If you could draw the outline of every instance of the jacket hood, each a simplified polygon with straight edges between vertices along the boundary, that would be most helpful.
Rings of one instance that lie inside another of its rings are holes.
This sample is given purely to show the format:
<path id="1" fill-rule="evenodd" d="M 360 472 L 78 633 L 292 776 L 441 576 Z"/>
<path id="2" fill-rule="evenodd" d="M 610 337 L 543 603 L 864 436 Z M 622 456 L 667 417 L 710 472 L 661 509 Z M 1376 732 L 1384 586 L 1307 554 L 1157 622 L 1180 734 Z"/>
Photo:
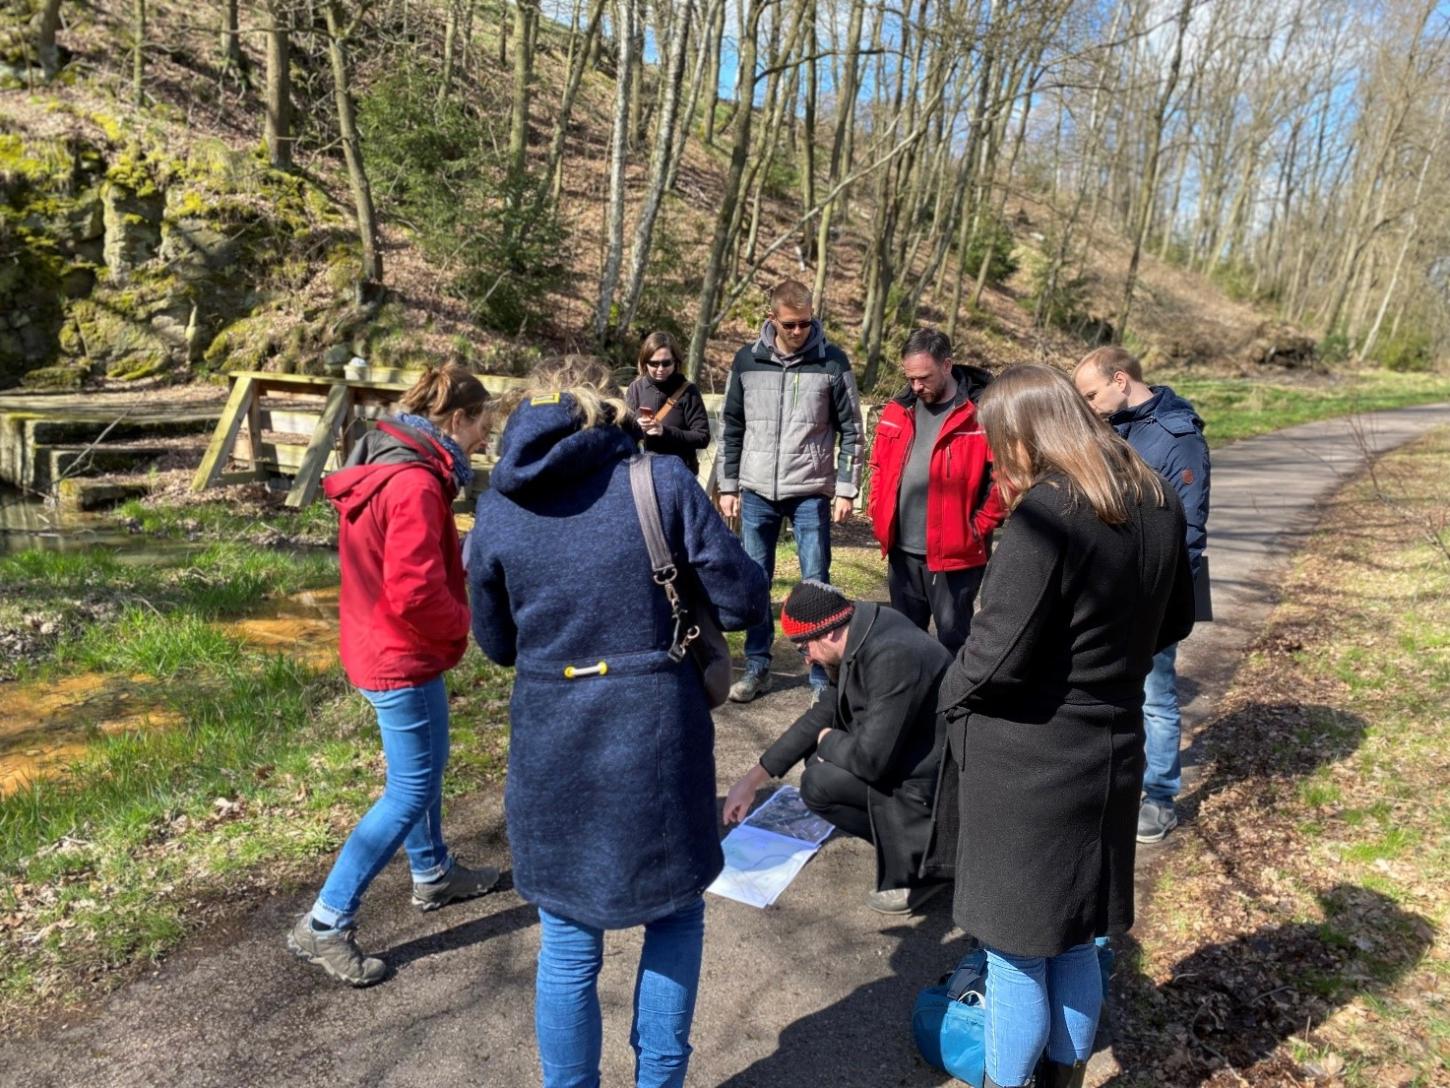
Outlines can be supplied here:
<path id="1" fill-rule="evenodd" d="M 446 456 L 432 440 L 414 429 L 394 421 L 387 421 L 370 431 L 354 447 L 344 468 L 326 477 L 323 482 L 324 493 L 342 517 L 350 517 L 369 502 L 386 483 L 399 473 L 420 466 L 439 478 L 451 500 L 456 491 Z"/>
<path id="2" fill-rule="evenodd" d="M 826 343 L 823 327 L 818 319 L 813 318 L 809 335 L 800 349 L 789 355 L 781 354 L 777 347 L 777 330 L 772 319 L 767 319 L 762 326 L 761 332 L 753 347 L 754 354 L 760 359 L 772 359 L 785 367 L 810 359 L 823 357 L 825 353 Z"/>
<path id="3" fill-rule="evenodd" d="M 964 390 L 967 398 L 975 405 L 992 380 L 992 374 L 984 368 L 965 364 L 953 364 L 952 373 L 958 384 L 958 400 Z M 913 408 L 918 398 L 909 384 L 893 399 L 906 408 Z"/>
<path id="4" fill-rule="evenodd" d="M 1167 386 L 1151 386 L 1153 396 L 1138 406 L 1124 409 L 1116 413 L 1108 420 L 1114 427 L 1155 420 L 1176 433 L 1187 433 L 1190 427 L 1201 433 L 1204 429 L 1204 422 L 1190 403 Z"/>
<path id="5" fill-rule="evenodd" d="M 526 399 L 511 415 L 501 437 L 499 458 L 490 475 L 490 487 L 513 499 L 536 489 L 572 490 L 580 479 L 635 453 L 635 440 L 619 426 L 605 424 L 582 430 L 574 413 L 575 401 L 565 393 L 558 397 Z"/>

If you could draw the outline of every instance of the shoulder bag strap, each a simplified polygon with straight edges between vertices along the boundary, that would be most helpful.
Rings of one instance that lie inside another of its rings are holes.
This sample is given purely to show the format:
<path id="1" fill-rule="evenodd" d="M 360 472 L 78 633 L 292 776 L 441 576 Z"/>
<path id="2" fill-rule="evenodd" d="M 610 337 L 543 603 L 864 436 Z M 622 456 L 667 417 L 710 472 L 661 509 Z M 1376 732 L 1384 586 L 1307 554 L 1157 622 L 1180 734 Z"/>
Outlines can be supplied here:
<path id="1" fill-rule="evenodd" d="M 650 558 L 651 567 L 657 577 L 667 572 L 668 580 L 674 581 L 674 565 L 662 527 L 657 499 L 653 489 L 651 460 L 645 455 L 636 455 L 630 461 L 630 483 L 636 509 Z"/>
<path id="2" fill-rule="evenodd" d="M 685 381 L 676 393 L 666 400 L 662 406 L 653 414 L 656 421 L 662 420 L 681 398 L 688 387 L 689 383 Z"/>
<path id="3" fill-rule="evenodd" d="M 671 608 L 673 627 L 669 655 L 676 662 L 683 660 L 690 644 L 699 634 L 698 626 L 691 624 L 689 614 L 675 583 L 678 573 L 663 531 L 657 497 L 653 488 L 651 454 L 640 454 L 632 458 L 630 464 L 630 483 L 637 514 L 649 554 L 654 581 L 661 587 Z"/>

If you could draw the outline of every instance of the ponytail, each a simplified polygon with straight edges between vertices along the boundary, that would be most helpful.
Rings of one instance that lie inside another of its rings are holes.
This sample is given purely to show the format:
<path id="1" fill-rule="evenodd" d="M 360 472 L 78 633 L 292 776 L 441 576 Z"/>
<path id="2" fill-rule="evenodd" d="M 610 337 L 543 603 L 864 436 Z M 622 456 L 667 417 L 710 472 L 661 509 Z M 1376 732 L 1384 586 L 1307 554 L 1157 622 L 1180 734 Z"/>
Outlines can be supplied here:
<path id="1" fill-rule="evenodd" d="M 481 381 L 465 367 L 455 363 L 450 363 L 440 367 L 429 367 L 401 399 L 402 407 L 409 413 L 424 416 L 436 422 L 447 419 L 456 411 L 462 410 L 470 417 L 478 415 L 491 397 Z"/>

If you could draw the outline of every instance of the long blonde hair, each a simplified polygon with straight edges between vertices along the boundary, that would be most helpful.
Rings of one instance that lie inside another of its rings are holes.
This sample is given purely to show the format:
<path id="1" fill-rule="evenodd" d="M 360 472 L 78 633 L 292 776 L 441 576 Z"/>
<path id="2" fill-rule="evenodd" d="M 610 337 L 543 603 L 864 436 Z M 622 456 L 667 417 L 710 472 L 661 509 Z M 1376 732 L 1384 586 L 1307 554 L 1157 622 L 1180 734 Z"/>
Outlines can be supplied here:
<path id="1" fill-rule="evenodd" d="M 1105 524 L 1119 524 L 1127 521 L 1130 507 L 1151 499 L 1160 507 L 1166 503 L 1162 480 L 1127 443 L 1090 409 L 1066 375 L 1046 365 L 1028 364 L 1006 368 L 984 392 L 978 407 L 997 470 L 999 486 L 1013 507 L 1027 491 L 1051 471 L 1064 475 L 1073 494 L 1087 501 Z"/>
<path id="2" fill-rule="evenodd" d="M 560 360 L 542 365 L 531 376 L 529 387 L 519 397 L 519 401 L 542 398 L 570 396 L 575 404 L 575 414 L 579 418 L 582 429 L 623 424 L 634 417 L 610 369 L 603 363 L 587 356 L 565 356 Z"/>

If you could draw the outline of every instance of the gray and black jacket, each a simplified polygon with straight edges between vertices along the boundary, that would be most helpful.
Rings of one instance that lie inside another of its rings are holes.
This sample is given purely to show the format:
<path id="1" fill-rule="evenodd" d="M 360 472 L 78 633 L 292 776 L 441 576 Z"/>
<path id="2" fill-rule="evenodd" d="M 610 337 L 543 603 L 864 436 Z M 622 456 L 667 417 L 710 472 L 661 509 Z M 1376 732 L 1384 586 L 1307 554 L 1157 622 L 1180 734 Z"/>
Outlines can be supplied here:
<path id="1" fill-rule="evenodd" d="M 826 341 L 817 323 L 801 352 L 783 359 L 773 350 L 774 328 L 768 324 L 760 339 L 737 352 L 730 371 L 722 414 L 723 426 L 718 484 L 722 494 L 748 489 L 769 500 L 821 494 L 854 499 L 859 490 L 864 440 L 859 394 L 847 355 Z"/>

